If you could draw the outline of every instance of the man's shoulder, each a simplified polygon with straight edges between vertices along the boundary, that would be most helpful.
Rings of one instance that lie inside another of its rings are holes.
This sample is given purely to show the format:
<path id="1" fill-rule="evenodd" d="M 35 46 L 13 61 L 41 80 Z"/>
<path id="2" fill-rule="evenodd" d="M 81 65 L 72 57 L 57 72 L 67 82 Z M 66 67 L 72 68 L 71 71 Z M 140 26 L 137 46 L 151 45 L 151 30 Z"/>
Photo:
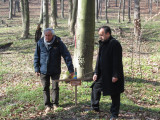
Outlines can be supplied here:
<path id="1" fill-rule="evenodd" d="M 43 43 L 44 39 L 44 37 L 42 37 L 42 39 L 41 37 L 37 43 L 39 44 Z"/>
<path id="2" fill-rule="evenodd" d="M 111 44 L 120 44 L 120 42 L 114 38 L 113 37 L 110 41 Z"/>

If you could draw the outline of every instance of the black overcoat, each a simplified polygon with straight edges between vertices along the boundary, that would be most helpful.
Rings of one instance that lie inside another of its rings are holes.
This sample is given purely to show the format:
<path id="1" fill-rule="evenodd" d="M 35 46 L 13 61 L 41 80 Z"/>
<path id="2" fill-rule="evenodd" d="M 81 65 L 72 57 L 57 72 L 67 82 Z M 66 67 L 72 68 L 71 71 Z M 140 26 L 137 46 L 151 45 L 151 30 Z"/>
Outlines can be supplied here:
<path id="1" fill-rule="evenodd" d="M 102 87 L 103 95 L 110 95 L 118 93 L 120 93 L 124 92 L 124 76 L 123 72 L 122 57 L 122 49 L 121 45 L 116 39 L 111 36 L 109 36 L 111 37 L 107 40 L 103 42 L 101 41 L 99 41 L 100 46 L 99 49 L 99 54 L 98 54 L 96 66 L 95 70 L 95 74 L 99 75 L 98 76 L 98 79 L 101 78 L 103 83 L 102 82 Z M 112 81 L 112 77 L 117 77 L 118 79 L 118 81 L 114 83 Z"/>

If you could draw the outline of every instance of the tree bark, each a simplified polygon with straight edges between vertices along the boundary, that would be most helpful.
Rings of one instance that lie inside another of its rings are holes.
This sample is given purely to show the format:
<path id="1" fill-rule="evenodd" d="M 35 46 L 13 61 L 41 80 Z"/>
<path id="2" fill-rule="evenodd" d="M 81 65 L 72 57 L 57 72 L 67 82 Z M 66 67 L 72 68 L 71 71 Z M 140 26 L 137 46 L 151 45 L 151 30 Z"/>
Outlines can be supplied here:
<path id="1" fill-rule="evenodd" d="M 116 7 L 118 7 L 118 3 L 117 0 L 116 1 L 115 5 L 116 3 Z"/>
<path id="2" fill-rule="evenodd" d="M 102 0 L 98 0 L 99 2 L 99 8 L 98 6 L 99 10 L 98 9 L 99 13 L 99 14 L 102 19 Z"/>
<path id="3" fill-rule="evenodd" d="M 122 20 L 124 21 L 125 17 L 125 0 L 123 0 L 123 13 L 122 11 L 123 16 Z"/>
<path id="4" fill-rule="evenodd" d="M 118 16 L 118 22 L 120 23 L 121 22 L 120 18 L 121 6 L 121 0 L 119 1 L 119 5 Z"/>
<path id="5" fill-rule="evenodd" d="M 13 0 L 9 0 L 9 19 L 12 19 L 13 17 Z"/>
<path id="6" fill-rule="evenodd" d="M 41 0 L 41 4 L 40 13 L 39 24 L 42 24 L 43 22 L 43 0 Z"/>
<path id="7" fill-rule="evenodd" d="M 56 4 L 56 0 L 51 0 L 51 26 L 55 29 L 57 26 L 57 22 L 56 17 L 57 19 L 56 14 L 56 6 L 57 8 Z"/>
<path id="8" fill-rule="evenodd" d="M 22 21 L 22 25 L 23 29 L 22 33 L 22 37 L 26 39 L 27 37 L 28 39 L 29 33 L 29 29 L 30 23 L 29 19 L 30 21 L 29 14 L 29 4 L 28 0 L 21 0 L 21 7 Z"/>
<path id="9" fill-rule="evenodd" d="M 64 18 L 64 0 L 61 0 L 61 18 L 65 19 Z"/>
<path id="10" fill-rule="evenodd" d="M 140 34 L 141 30 L 141 26 L 140 13 L 140 1 L 138 0 L 134 0 L 135 5 L 134 8 L 134 34 L 137 40 L 139 39 Z"/>
<path id="11" fill-rule="evenodd" d="M 70 23 L 72 18 L 72 14 L 73 6 L 73 1 L 71 0 L 69 0 L 69 9 L 68 13 L 69 11 L 68 23 L 68 27 L 70 27 Z"/>
<path id="12" fill-rule="evenodd" d="M 105 0 L 105 4 L 106 2 L 105 7 L 106 10 L 105 14 L 107 23 L 109 23 L 108 17 L 108 13 L 107 6 L 108 8 L 107 4 L 108 6 L 108 0 Z"/>
<path id="13" fill-rule="evenodd" d="M 78 78 L 83 77 L 84 77 L 85 74 L 93 71 L 92 64 L 93 59 L 94 41 L 95 22 L 95 1 L 93 0 L 78 0 L 78 12 L 77 23 L 76 38 L 77 43 L 76 48 L 75 50 L 77 54 L 75 54 L 76 59 L 75 64 L 76 62 L 75 66 L 77 67 L 77 72 Z"/>
<path id="14" fill-rule="evenodd" d="M 6 1 L 7 0 L 3 0 L 1 1 L 5 3 Z"/>
<path id="15" fill-rule="evenodd" d="M 128 0 L 128 23 L 131 23 L 131 0 Z"/>
<path id="16" fill-rule="evenodd" d="M 151 18 L 152 15 L 152 0 L 149 0 L 149 14 Z"/>
<path id="17" fill-rule="evenodd" d="M 74 0 L 73 9 L 72 14 L 72 18 L 70 24 L 70 34 L 73 35 L 75 34 L 75 27 L 77 16 L 78 0 Z"/>
<path id="18" fill-rule="evenodd" d="M 43 0 L 43 30 L 49 27 L 49 21 L 48 8 L 48 0 Z"/>
<path id="19" fill-rule="evenodd" d="M 16 16 L 16 9 L 18 13 L 19 11 L 20 13 L 20 7 L 19 3 L 20 5 L 19 0 L 15 0 L 14 4 L 15 3 L 14 7 L 15 5 L 14 10 L 14 16 Z"/>
<path id="20" fill-rule="evenodd" d="M 110 6 L 110 0 L 108 0 L 107 5 L 108 9 Z"/>
<path id="21" fill-rule="evenodd" d="M 98 0 L 95 0 L 95 16 L 96 22 L 98 22 L 99 14 L 98 4 Z"/>

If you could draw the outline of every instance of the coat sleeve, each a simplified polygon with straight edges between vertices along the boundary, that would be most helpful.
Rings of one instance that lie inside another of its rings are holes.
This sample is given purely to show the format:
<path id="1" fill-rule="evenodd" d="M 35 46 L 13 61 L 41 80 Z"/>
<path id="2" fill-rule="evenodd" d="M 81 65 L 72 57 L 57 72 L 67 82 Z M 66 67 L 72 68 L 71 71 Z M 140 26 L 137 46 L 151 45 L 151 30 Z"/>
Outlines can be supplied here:
<path id="1" fill-rule="evenodd" d="M 72 63 L 72 59 L 70 54 L 67 48 L 63 42 L 61 40 L 60 43 L 60 50 L 62 57 L 63 57 L 68 68 L 68 70 L 70 73 L 74 72 L 74 68 Z"/>
<path id="2" fill-rule="evenodd" d="M 39 44 L 38 42 L 35 50 L 34 59 L 34 66 L 35 72 L 40 72 L 40 49 Z"/>
<path id="3" fill-rule="evenodd" d="M 113 66 L 112 64 L 113 68 L 112 66 L 113 70 L 112 68 L 113 72 L 112 70 L 112 76 L 115 77 L 119 78 L 122 71 L 121 72 L 122 68 L 121 70 L 122 66 L 122 48 L 119 42 L 118 41 L 114 41 L 113 46 L 112 50 L 113 49 L 112 59 L 113 61 Z"/>

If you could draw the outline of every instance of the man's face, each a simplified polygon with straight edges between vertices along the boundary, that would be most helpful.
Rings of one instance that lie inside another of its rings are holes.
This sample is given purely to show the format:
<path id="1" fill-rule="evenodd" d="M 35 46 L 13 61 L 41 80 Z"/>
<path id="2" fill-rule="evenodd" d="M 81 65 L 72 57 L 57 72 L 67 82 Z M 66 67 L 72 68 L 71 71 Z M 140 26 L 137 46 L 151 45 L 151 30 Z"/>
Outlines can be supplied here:
<path id="1" fill-rule="evenodd" d="M 47 31 L 49 32 L 45 32 L 45 39 L 48 43 L 49 42 L 53 39 L 53 35 L 52 35 L 51 31 Z"/>
<path id="2" fill-rule="evenodd" d="M 99 34 L 99 38 L 102 42 L 103 41 L 107 40 L 110 36 L 111 35 L 107 32 L 106 34 L 103 28 L 101 28 L 98 33 Z"/>

